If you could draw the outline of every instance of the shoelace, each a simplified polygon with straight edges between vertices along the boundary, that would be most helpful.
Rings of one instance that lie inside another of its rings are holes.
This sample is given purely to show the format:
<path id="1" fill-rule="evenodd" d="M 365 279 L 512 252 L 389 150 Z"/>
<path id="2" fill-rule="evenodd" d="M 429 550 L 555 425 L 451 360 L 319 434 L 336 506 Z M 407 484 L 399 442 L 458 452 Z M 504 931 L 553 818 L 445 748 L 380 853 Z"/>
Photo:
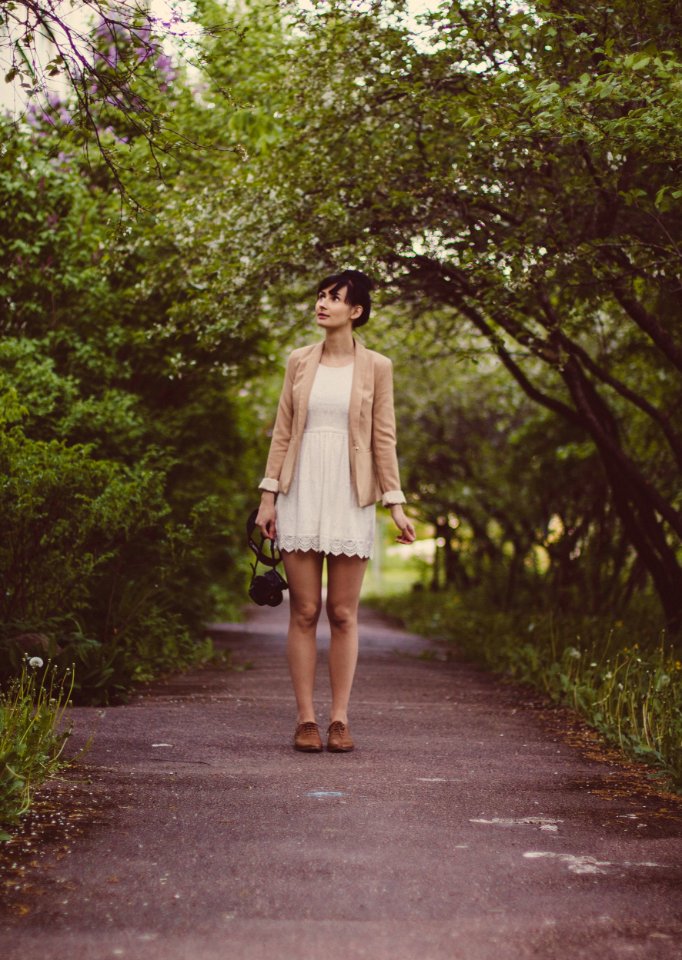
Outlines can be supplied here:
<path id="1" fill-rule="evenodd" d="M 345 726 L 346 726 L 343 722 L 339 721 L 335 721 L 330 724 L 328 731 L 330 733 L 334 733 L 336 732 L 341 733 L 345 730 Z"/>
<path id="2" fill-rule="evenodd" d="M 317 724 L 313 722 L 306 722 L 299 726 L 300 732 L 305 733 L 312 733 L 317 731 Z"/>

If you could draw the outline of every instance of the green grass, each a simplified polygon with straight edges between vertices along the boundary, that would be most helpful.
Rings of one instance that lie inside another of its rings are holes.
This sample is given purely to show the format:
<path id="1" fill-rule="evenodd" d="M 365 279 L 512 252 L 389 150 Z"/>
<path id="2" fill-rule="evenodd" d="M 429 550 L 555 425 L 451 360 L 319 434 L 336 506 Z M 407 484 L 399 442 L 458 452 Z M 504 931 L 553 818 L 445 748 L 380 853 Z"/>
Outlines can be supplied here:
<path id="1" fill-rule="evenodd" d="M 38 786 L 70 762 L 62 760 L 62 752 L 72 729 L 62 729 L 62 723 L 74 684 L 74 674 L 72 668 L 59 675 L 49 660 L 45 668 L 40 657 L 24 659 L 20 675 L 11 681 L 0 695 L 0 841 L 11 837 L 5 828 L 15 825 L 29 808 L 33 793 Z"/>
<path id="2" fill-rule="evenodd" d="M 410 630 L 453 644 L 467 656 L 511 678 L 540 687 L 556 701 L 572 706 L 611 742 L 616 742 L 627 756 L 643 759 L 657 768 L 673 789 L 682 794 L 682 654 L 665 635 L 634 614 L 631 621 L 623 622 L 594 617 L 558 617 L 549 613 L 507 612 L 479 609 L 453 594 L 424 591 L 397 596 L 374 598 L 369 603 L 401 619 Z"/>

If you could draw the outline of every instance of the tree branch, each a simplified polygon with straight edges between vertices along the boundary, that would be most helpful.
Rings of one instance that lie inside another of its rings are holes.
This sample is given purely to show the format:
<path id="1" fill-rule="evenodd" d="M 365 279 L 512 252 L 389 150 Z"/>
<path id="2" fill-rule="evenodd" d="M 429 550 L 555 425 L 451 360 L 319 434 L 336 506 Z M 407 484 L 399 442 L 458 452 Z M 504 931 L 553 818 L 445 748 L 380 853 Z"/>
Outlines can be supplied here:
<path id="1" fill-rule="evenodd" d="M 679 467 L 682 471 L 682 440 L 672 428 L 666 416 L 656 407 L 598 364 L 583 347 L 571 339 L 563 332 L 558 318 L 545 292 L 539 288 L 538 297 L 549 322 L 548 328 L 551 334 L 567 352 L 579 358 L 585 369 L 589 370 L 592 374 L 650 417 L 660 428 L 668 443 Z"/>

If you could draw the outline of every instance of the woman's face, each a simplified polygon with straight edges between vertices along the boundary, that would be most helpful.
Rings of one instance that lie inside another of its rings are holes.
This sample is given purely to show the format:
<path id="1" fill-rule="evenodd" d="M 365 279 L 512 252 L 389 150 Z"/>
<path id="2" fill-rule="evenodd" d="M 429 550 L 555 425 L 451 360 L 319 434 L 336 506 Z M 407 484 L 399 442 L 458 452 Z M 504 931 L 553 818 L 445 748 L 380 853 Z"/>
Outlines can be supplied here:
<path id="1" fill-rule="evenodd" d="M 347 287 L 342 287 L 334 293 L 332 286 L 319 292 L 316 303 L 316 315 L 318 326 L 328 330 L 342 328 L 346 326 L 352 327 L 353 320 L 358 319 L 362 313 L 362 306 L 353 306 L 346 302 Z"/>

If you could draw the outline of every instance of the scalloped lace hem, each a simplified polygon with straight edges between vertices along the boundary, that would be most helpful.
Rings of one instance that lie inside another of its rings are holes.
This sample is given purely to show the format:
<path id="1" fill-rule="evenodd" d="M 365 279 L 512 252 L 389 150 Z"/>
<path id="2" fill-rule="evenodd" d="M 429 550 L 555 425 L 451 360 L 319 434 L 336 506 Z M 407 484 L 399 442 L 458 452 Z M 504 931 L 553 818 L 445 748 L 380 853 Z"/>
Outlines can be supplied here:
<path id="1" fill-rule="evenodd" d="M 370 558 L 372 554 L 373 541 L 360 541 L 349 539 L 330 539 L 313 536 L 306 537 L 286 535 L 277 539 L 277 545 L 280 550 L 289 551 L 307 551 L 312 550 L 336 556 L 340 555 L 357 556 L 364 558 Z"/>

